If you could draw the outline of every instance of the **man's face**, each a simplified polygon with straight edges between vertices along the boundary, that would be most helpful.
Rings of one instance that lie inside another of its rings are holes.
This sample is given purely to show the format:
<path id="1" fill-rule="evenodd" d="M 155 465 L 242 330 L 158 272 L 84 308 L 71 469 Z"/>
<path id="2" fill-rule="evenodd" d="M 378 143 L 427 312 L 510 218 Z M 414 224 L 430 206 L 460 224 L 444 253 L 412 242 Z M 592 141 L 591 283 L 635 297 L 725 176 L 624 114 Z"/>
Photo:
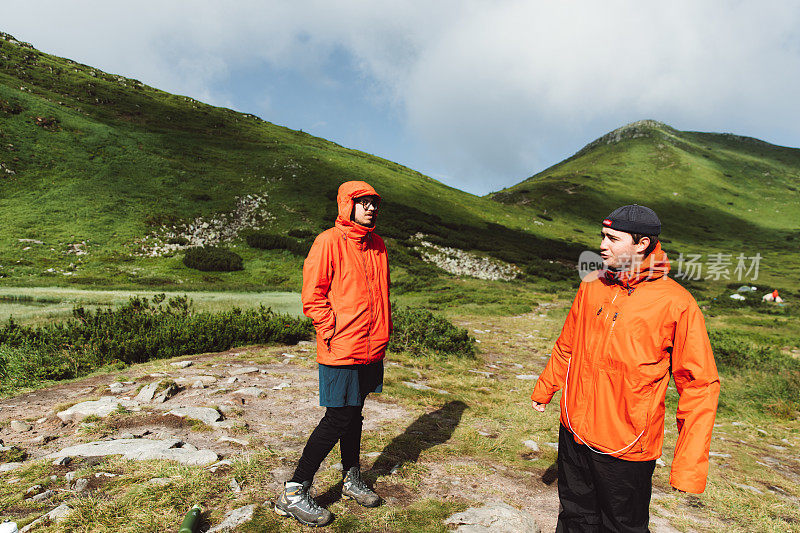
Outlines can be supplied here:
<path id="1" fill-rule="evenodd" d="M 601 229 L 601 235 L 600 254 L 607 268 L 615 270 L 627 270 L 636 264 L 641 261 L 643 253 L 649 244 L 649 238 L 642 238 L 639 243 L 634 244 L 632 235 L 629 233 L 605 227 Z"/>
<path id="2" fill-rule="evenodd" d="M 377 216 L 377 211 L 380 204 L 380 199 L 376 196 L 363 196 L 358 198 L 354 199 L 354 213 L 353 218 L 356 223 L 363 226 L 370 227 L 374 226 Z"/>

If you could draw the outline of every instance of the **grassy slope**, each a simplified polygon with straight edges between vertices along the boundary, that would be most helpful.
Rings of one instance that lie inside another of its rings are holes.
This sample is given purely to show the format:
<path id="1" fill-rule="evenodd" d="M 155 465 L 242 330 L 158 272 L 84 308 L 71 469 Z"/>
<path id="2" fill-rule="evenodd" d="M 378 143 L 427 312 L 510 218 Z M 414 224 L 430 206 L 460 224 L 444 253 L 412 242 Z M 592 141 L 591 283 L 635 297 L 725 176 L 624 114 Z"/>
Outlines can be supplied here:
<path id="1" fill-rule="evenodd" d="M 216 275 L 202 274 L 183 267 L 179 256 L 154 259 L 132 257 L 137 241 L 164 223 L 184 222 L 234 210 L 237 196 L 268 194 L 266 227 L 279 234 L 296 227 L 317 231 L 330 226 L 335 213 L 334 196 L 339 183 L 348 179 L 368 179 L 387 199 L 380 224 L 387 230 L 403 220 L 430 218 L 433 212 L 445 223 L 479 239 L 486 233 L 486 222 L 506 221 L 514 210 L 444 185 L 406 167 L 247 115 L 153 89 L 139 82 L 39 52 L 6 36 L 0 39 L 0 163 L 14 174 L 1 169 L 0 216 L 5 223 L 0 241 L 0 262 L 4 285 L 66 285 L 118 287 L 179 285 L 191 289 L 298 288 L 300 259 L 285 252 L 262 252 L 240 244 L 237 251 L 245 258 L 245 272 Z M 68 244 L 86 240 L 89 253 L 81 257 L 65 254 Z M 557 249 L 559 244 L 530 239 L 545 251 Z M 41 118 L 58 120 L 53 127 L 36 125 Z M 43 245 L 18 242 L 20 238 L 43 240 Z"/>
<path id="2" fill-rule="evenodd" d="M 751 256 L 758 252 L 762 255 L 762 281 L 794 291 L 798 280 L 797 269 L 800 265 L 797 247 L 800 236 L 797 225 L 800 215 L 800 149 L 779 147 L 754 139 L 722 134 L 678 131 L 654 121 L 642 121 L 619 129 L 592 143 L 572 157 L 516 185 L 492 195 L 498 202 L 517 206 L 532 215 L 543 214 L 554 219 L 539 228 L 547 236 L 575 239 L 595 246 L 599 221 L 619 205 L 637 203 L 653 207 L 662 219 L 665 248 L 674 259 L 680 253 L 720 253 Z"/>

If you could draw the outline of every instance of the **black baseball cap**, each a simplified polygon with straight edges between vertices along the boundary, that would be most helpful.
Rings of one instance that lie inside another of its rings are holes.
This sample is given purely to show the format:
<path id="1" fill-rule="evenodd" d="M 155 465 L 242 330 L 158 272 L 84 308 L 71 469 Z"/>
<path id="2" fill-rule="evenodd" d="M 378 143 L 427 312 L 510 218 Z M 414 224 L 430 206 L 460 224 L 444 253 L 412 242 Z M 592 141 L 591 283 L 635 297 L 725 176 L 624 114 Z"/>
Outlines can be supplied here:
<path id="1" fill-rule="evenodd" d="M 635 204 L 623 206 L 615 210 L 607 217 L 603 221 L 603 226 L 613 229 L 630 233 L 637 233 L 647 235 L 656 235 L 660 234 L 661 228 L 661 224 L 660 220 L 654 211 L 648 207 Z"/>

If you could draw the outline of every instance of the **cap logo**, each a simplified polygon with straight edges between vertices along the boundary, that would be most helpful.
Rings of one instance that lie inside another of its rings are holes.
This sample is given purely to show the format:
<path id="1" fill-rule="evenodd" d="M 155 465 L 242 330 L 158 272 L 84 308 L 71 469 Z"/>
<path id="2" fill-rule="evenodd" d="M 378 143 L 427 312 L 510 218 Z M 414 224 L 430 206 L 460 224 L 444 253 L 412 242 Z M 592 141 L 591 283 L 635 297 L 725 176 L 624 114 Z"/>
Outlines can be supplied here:
<path id="1" fill-rule="evenodd" d="M 613 224 L 612 220 L 608 219 L 604 219 L 603 221 L 603 225 L 607 226 L 611 226 L 612 222 Z"/>

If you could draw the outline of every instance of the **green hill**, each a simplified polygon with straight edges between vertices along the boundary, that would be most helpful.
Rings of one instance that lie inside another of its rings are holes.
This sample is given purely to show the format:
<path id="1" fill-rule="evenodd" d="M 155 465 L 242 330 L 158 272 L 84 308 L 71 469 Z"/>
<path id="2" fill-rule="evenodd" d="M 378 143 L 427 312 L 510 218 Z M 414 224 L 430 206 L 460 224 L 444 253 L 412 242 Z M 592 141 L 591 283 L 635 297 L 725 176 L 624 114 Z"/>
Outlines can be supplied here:
<path id="1" fill-rule="evenodd" d="M 490 195 L 497 202 L 527 210 L 541 221 L 540 232 L 554 238 L 570 238 L 583 242 L 595 242 L 599 222 L 619 205 L 638 203 L 654 208 L 662 221 L 665 248 L 674 260 L 680 252 L 701 254 L 707 263 L 711 254 L 731 254 L 730 276 L 732 281 L 739 253 L 749 258 L 761 253 L 759 279 L 795 290 L 798 282 L 800 231 L 800 149 L 777 146 L 752 138 L 726 134 L 679 131 L 657 121 L 645 120 L 622 127 L 594 141 L 569 158 L 511 187 Z"/>
<path id="2" fill-rule="evenodd" d="M 455 189 L 398 164 L 241 113 L 150 88 L 141 82 L 37 51 L 34 47 L 3 33 L 0 37 L 0 217 L 4 223 L 0 238 L 0 282 L 9 285 L 59 285 L 117 287 L 146 286 L 188 289 L 299 289 L 302 253 L 249 248 L 242 237 L 253 227 L 284 237 L 291 229 L 301 251 L 311 236 L 332 224 L 336 211 L 334 198 L 339 184 L 347 179 L 366 179 L 386 198 L 379 221 L 379 233 L 394 240 L 392 258 L 400 282 L 406 272 L 429 273 L 410 239 L 419 232 L 434 244 L 471 250 L 527 265 L 539 265 L 552 271 L 552 259 L 565 262 L 578 256 L 575 246 L 525 231 L 522 212 Z M 181 261 L 184 247 L 203 242 L 229 245 L 244 258 L 244 271 L 225 273 L 205 273 L 187 268 Z"/>

